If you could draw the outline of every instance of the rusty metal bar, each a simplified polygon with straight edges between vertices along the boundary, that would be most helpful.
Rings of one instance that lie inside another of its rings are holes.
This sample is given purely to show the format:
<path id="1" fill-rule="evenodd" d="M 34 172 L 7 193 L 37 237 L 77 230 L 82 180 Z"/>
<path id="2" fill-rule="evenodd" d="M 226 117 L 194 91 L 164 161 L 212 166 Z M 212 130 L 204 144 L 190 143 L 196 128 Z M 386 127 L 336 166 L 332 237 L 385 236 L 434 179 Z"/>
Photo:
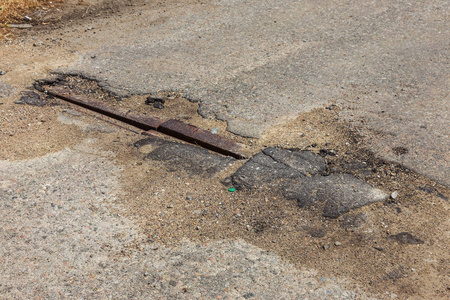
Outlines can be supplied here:
<path id="1" fill-rule="evenodd" d="M 158 131 L 177 138 L 200 146 L 213 151 L 240 159 L 246 158 L 241 152 L 242 148 L 241 145 L 205 130 L 174 119 L 171 119 L 159 125 Z"/>
<path id="2" fill-rule="evenodd" d="M 242 153 L 243 148 L 242 145 L 210 132 L 189 124 L 173 119 L 165 121 L 158 118 L 140 115 L 130 115 L 119 112 L 110 108 L 103 103 L 95 101 L 79 99 L 79 96 L 75 97 L 61 89 L 47 90 L 48 94 L 66 101 L 80 106 L 123 122 L 134 126 L 143 130 L 142 134 L 147 134 L 154 135 L 153 132 L 158 132 L 205 148 L 213 151 L 239 159 L 243 159 L 247 157 Z"/>
<path id="3" fill-rule="evenodd" d="M 80 106 L 107 116 L 131 125 L 144 130 L 157 130 L 158 126 L 165 121 L 160 119 L 146 116 L 142 115 L 128 115 L 117 111 L 110 108 L 103 103 L 95 101 L 89 100 L 82 100 L 71 95 L 66 93 L 61 89 L 55 89 L 51 90 L 47 90 L 48 94 L 66 101 Z"/>

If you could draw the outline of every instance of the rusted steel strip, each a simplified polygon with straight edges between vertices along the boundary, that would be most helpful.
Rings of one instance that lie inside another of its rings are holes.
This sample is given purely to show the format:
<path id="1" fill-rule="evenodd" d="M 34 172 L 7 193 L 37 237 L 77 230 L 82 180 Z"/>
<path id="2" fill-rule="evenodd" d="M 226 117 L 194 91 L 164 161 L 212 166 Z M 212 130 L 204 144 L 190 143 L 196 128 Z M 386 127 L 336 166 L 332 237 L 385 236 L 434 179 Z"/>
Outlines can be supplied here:
<path id="1" fill-rule="evenodd" d="M 159 125 L 158 131 L 177 138 L 203 147 L 210 150 L 226 155 L 227 155 L 240 159 L 246 158 L 241 152 L 242 150 L 242 146 L 234 142 L 217 135 L 210 132 L 174 119 L 171 119 Z"/>
<path id="2" fill-rule="evenodd" d="M 80 99 L 69 94 L 65 93 L 65 91 L 61 89 L 53 89 L 47 91 L 49 95 L 62 99 L 69 102 L 80 106 L 126 123 L 134 126 L 143 130 L 157 130 L 159 125 L 165 121 L 160 119 L 142 115 L 128 115 L 117 111 L 110 108 L 103 103 L 95 101 L 90 100 Z"/>
<path id="3" fill-rule="evenodd" d="M 115 119 L 134 126 L 143 130 L 142 134 L 151 134 L 155 131 L 171 136 L 190 143 L 195 144 L 210 150 L 239 159 L 243 159 L 247 157 L 242 153 L 243 147 L 237 143 L 220 136 L 199 128 L 174 119 L 166 121 L 156 118 L 140 115 L 131 115 L 122 113 L 112 109 L 103 103 L 91 100 L 79 99 L 79 96 L 75 97 L 61 89 L 47 90 L 48 94 L 61 99 L 88 109 Z"/>

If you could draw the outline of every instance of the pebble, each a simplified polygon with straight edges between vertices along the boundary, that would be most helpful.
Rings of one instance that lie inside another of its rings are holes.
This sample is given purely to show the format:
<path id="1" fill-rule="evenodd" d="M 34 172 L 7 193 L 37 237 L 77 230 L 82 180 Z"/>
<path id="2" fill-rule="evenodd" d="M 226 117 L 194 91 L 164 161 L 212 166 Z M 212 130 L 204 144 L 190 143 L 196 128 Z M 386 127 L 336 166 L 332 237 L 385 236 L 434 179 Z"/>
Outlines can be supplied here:
<path id="1" fill-rule="evenodd" d="M 153 104 L 158 102 L 163 104 L 165 103 L 165 99 L 163 98 L 158 98 L 150 96 L 149 95 L 146 99 L 145 104 L 148 105 Z"/>
<path id="2" fill-rule="evenodd" d="M 160 102 L 155 102 L 153 106 L 158 109 L 163 109 L 164 107 L 164 105 Z"/>
<path id="3" fill-rule="evenodd" d="M 219 128 L 217 127 L 215 127 L 211 129 L 211 133 L 213 134 L 217 134 L 219 130 Z"/>
<path id="4" fill-rule="evenodd" d="M 328 245 L 323 245 L 323 249 L 326 250 L 331 246 Z"/>
<path id="5" fill-rule="evenodd" d="M 395 191 L 391 193 L 391 197 L 392 199 L 396 199 L 398 196 L 398 192 Z"/>
<path id="6" fill-rule="evenodd" d="M 3 70 L 0 70 L 0 75 L 4 75 L 7 73 Z"/>
<path id="7" fill-rule="evenodd" d="M 342 245 L 341 242 L 337 241 L 333 244 L 335 244 L 335 246 L 339 246 Z"/>
<path id="8" fill-rule="evenodd" d="M 173 204 L 169 204 L 168 206 L 167 204 L 167 208 L 173 208 L 175 206 Z"/>

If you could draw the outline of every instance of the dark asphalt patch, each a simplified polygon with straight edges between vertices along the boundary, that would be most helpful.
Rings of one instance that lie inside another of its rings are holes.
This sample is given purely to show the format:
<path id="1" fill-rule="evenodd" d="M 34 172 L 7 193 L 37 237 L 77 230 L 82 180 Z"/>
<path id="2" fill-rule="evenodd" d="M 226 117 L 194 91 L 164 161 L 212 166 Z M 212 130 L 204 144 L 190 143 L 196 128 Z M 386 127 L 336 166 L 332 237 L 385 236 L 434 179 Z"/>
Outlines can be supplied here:
<path id="1" fill-rule="evenodd" d="M 305 207 L 313 205 L 323 206 L 323 216 L 331 218 L 336 218 L 352 210 L 375 202 L 388 200 L 389 195 L 380 190 L 373 187 L 361 180 L 356 178 L 349 174 L 333 174 L 329 176 L 319 176 L 303 178 L 297 183 L 293 183 L 285 187 L 283 192 L 285 197 L 297 201 L 299 207 Z"/>
<path id="2" fill-rule="evenodd" d="M 288 199 L 297 201 L 299 207 L 318 206 L 322 211 L 323 217 L 336 218 L 352 210 L 375 202 L 388 200 L 389 195 L 382 191 L 349 174 L 342 173 L 327 175 L 327 164 L 324 158 L 310 151 L 296 151 L 271 147 L 255 155 L 240 168 L 232 177 L 233 185 L 239 189 L 255 189 L 265 187 L 280 191 Z M 366 166 L 363 162 L 352 167 L 361 168 Z"/>
<path id="3" fill-rule="evenodd" d="M 181 168 L 189 174 L 195 175 L 208 176 L 223 170 L 232 165 L 235 159 L 230 157 L 225 157 L 211 152 L 205 149 L 189 144 L 182 144 L 152 137 L 135 142 L 135 146 L 139 148 L 148 145 L 152 148 L 152 151 L 146 155 L 145 159 L 150 159 L 156 161 L 164 161 L 169 171 L 179 171 Z"/>
<path id="4" fill-rule="evenodd" d="M 270 147 L 255 155 L 242 167 L 232 176 L 232 181 L 234 186 L 239 189 L 247 188 L 251 189 L 266 186 L 277 187 L 280 185 L 280 181 L 291 178 L 300 178 L 309 175 L 316 175 L 322 172 L 325 172 L 327 167 L 324 159 L 309 151 L 294 151 Z"/>
<path id="5" fill-rule="evenodd" d="M 32 92 L 22 92 L 22 95 L 20 99 L 14 102 L 16 104 L 24 104 L 41 107 L 46 105 L 50 105 L 54 104 L 50 102 L 46 99 L 43 99 L 38 93 Z"/>

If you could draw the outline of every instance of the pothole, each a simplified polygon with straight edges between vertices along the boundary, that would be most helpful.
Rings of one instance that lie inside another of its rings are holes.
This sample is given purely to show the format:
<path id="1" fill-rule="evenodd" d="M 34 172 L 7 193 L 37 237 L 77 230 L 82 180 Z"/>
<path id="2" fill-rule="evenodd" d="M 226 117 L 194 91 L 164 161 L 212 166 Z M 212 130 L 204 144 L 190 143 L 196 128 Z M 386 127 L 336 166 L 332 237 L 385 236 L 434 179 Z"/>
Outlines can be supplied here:
<path id="1" fill-rule="evenodd" d="M 35 86 L 39 90 L 44 91 L 44 88 L 50 86 L 58 86 L 69 92 L 83 96 L 87 99 L 100 101 L 119 111 L 130 114 L 138 114 L 147 115 L 165 120 L 168 119 L 176 119 L 209 131 L 213 130 L 217 134 L 223 135 L 229 139 L 245 143 L 245 139 L 230 133 L 226 131 L 226 123 L 222 121 L 202 118 L 198 113 L 198 103 L 194 103 L 183 97 L 182 92 L 172 91 L 156 91 L 155 93 L 146 95 L 135 95 L 125 98 L 116 95 L 103 89 L 101 85 L 97 81 L 81 76 L 60 75 L 50 79 L 37 80 Z M 164 105 L 155 108 L 155 102 Z"/>
<path id="2" fill-rule="evenodd" d="M 143 232 L 148 238 L 163 244 L 176 244 L 185 237 L 198 242 L 221 239 L 243 239 L 262 248 L 274 251 L 298 266 L 318 269 L 319 273 L 334 276 L 342 276 L 363 284 L 369 291 L 388 290 L 404 297 L 413 294 L 436 296 L 431 291 L 438 290 L 440 294 L 445 293 L 448 280 L 444 267 L 450 260 L 444 246 L 448 241 L 448 189 L 400 165 L 380 159 L 365 148 L 360 139 L 346 124 L 339 121 L 334 107 L 313 110 L 288 123 L 268 129 L 261 139 L 246 139 L 227 133 L 223 122 L 201 118 L 197 113 L 197 104 L 163 92 L 151 96 L 165 99 L 164 108 L 160 109 L 144 104 L 149 94 L 120 99 L 103 92 L 97 83 L 78 77 L 66 77 L 61 84 L 74 91 L 124 110 L 167 118 L 179 118 L 208 131 L 218 126 L 220 134 L 248 145 L 254 154 L 271 149 L 293 153 L 308 153 L 324 163 L 326 168 L 315 167 L 317 171 L 303 170 L 301 176 L 290 178 L 311 183 L 315 178 L 328 179 L 336 175 L 340 186 L 340 176 L 353 178 L 385 193 L 389 199 L 360 207 L 354 207 L 331 218 L 323 216 L 324 208 L 319 205 L 308 205 L 300 209 L 298 198 L 289 201 L 280 189 L 280 181 L 254 188 L 230 192 L 229 187 L 237 182 L 231 177 L 247 162 L 236 162 L 211 172 L 203 165 L 207 159 L 197 155 L 186 165 L 190 158 L 172 154 L 165 158 L 160 155 L 173 150 L 171 142 L 138 142 L 144 138 L 133 134 L 119 144 L 107 139 L 100 146 L 115 152 L 117 163 L 122 166 L 121 179 L 123 191 L 118 200 L 128 209 L 127 214 L 139 223 Z M 281 159 L 274 153 L 264 154 L 278 164 Z M 283 161 L 283 165 L 293 168 L 292 162 Z M 430 252 L 437 259 L 430 263 Z M 131 145 L 137 142 L 141 144 L 139 149 Z M 425 281 L 430 282 L 436 287 L 431 289 Z M 345 186 L 353 188 L 352 180 Z M 424 285 L 413 285 L 416 280 Z M 122 135 L 120 130 L 114 135 Z"/>

